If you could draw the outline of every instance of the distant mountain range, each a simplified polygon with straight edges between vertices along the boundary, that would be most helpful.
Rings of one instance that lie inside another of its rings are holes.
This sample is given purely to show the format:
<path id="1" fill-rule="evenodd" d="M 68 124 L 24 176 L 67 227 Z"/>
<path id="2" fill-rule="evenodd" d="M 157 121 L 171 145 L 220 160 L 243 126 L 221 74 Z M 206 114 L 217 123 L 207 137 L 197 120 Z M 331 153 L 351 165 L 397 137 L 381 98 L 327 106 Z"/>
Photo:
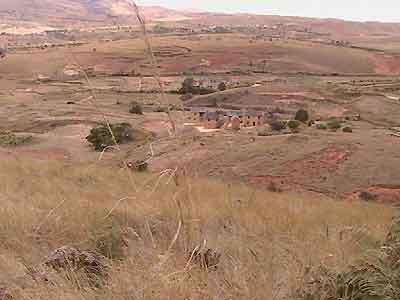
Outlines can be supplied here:
<path id="1" fill-rule="evenodd" d="M 114 24 L 127 24 L 136 22 L 133 9 L 128 0 L 0 0 L 0 31 L 4 26 L 35 27 L 50 27 L 54 28 L 67 27 L 102 26 Z M 358 22 L 353 22 L 334 19 L 324 19 L 296 17 L 289 17 L 243 14 L 223 14 L 203 12 L 194 12 L 180 11 L 157 6 L 144 6 L 140 8 L 148 21 L 182 21 L 193 24 L 226 25 L 254 25 L 259 24 L 270 25 L 282 23 L 287 24 L 295 24 L 313 29 L 318 28 L 318 32 L 328 32 L 339 38 L 355 38 L 365 36 L 400 36 L 400 23 Z"/>

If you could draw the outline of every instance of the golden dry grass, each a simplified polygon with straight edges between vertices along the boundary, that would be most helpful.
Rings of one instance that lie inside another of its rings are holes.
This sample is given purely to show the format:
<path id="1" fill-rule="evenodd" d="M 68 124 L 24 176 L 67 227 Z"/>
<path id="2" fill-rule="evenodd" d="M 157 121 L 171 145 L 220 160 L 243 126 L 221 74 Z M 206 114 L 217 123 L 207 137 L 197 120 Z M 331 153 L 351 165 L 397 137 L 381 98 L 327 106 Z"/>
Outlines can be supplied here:
<path id="1" fill-rule="evenodd" d="M 339 269 L 358 256 L 366 246 L 382 239 L 390 222 L 393 211 L 388 207 L 362 203 L 346 203 L 303 195 L 268 193 L 243 185 L 196 179 L 182 179 L 177 187 L 166 176 L 161 179 L 148 174 L 134 174 L 135 180 L 140 188 L 135 193 L 125 172 L 100 165 L 73 165 L 56 162 L 36 162 L 11 160 L 0 162 L 0 270 L 0 284 L 10 287 L 19 299 L 292 299 L 291 294 L 302 282 L 305 270 L 323 264 Z M 106 226 L 112 218 L 128 243 L 121 260 L 114 259 L 107 285 L 95 290 L 83 288 L 59 277 L 53 286 L 38 282 L 23 286 L 15 279 L 24 274 L 26 265 L 35 266 L 42 262 L 53 249 L 65 245 L 72 245 L 82 249 L 93 249 L 94 232 L 111 230 Z M 205 239 L 208 246 L 222 254 L 218 270 L 206 271 L 193 264 L 187 264 L 192 250 Z M 183 225 L 175 243 L 171 243 L 181 220 Z"/>

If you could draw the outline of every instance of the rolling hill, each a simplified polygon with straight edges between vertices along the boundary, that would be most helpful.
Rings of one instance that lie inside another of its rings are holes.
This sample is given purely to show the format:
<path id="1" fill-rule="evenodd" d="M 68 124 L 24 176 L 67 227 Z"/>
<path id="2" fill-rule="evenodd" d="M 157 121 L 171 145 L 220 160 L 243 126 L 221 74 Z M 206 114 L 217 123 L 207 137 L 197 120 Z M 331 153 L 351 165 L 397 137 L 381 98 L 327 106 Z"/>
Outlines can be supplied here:
<path id="1" fill-rule="evenodd" d="M 0 0 L 0 24 L 6 24 L 19 27 L 30 26 L 68 27 L 101 26 L 118 23 L 131 23 L 136 21 L 132 16 L 134 12 L 129 0 L 60 0 L 56 1 L 46 0 Z M 324 34 L 328 32 L 333 38 L 360 41 L 367 37 L 381 38 L 400 37 L 400 23 L 360 22 L 354 22 L 335 19 L 326 19 L 248 14 L 231 14 L 179 11 L 158 6 L 142 6 L 141 9 L 147 20 L 180 21 L 184 21 L 189 24 L 220 25 L 264 25 L 289 24 Z"/>
<path id="2" fill-rule="evenodd" d="M 63 27 L 80 27 L 89 24 L 93 25 L 98 24 L 105 25 L 120 22 L 129 23 L 133 21 L 129 19 L 134 13 L 133 9 L 128 0 L 62 0 L 58 1 L 42 0 L 18 0 L 14 1 L 0 0 L 0 23 L 14 25 L 29 24 L 37 24 L 38 26 Z M 161 19 L 186 19 L 186 14 L 173 10 L 156 6 L 147 6 L 142 8 L 143 13 L 148 20 Z"/>

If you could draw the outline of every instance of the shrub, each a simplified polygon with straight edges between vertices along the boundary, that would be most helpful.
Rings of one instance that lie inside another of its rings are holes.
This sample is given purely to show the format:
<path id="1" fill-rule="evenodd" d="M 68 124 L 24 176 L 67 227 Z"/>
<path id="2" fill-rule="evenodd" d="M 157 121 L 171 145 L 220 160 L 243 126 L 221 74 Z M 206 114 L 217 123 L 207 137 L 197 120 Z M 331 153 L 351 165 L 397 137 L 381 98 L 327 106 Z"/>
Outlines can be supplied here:
<path id="1" fill-rule="evenodd" d="M 287 124 L 287 125 L 291 130 L 295 130 L 296 129 L 300 126 L 300 122 L 296 120 L 290 120 Z"/>
<path id="2" fill-rule="evenodd" d="M 0 131 L 0 145 L 9 146 L 16 146 L 24 144 L 29 142 L 32 140 L 32 136 L 18 136 L 13 133 L 9 131 Z"/>
<path id="3" fill-rule="evenodd" d="M 295 117 L 294 119 L 301 122 L 306 123 L 309 119 L 309 115 L 308 111 L 304 110 L 305 109 L 301 109 L 296 112 Z"/>
<path id="4" fill-rule="evenodd" d="M 276 193 L 281 192 L 283 191 L 278 187 L 276 183 L 271 181 L 268 185 L 267 188 L 268 191 Z"/>
<path id="5" fill-rule="evenodd" d="M 192 78 L 187 78 L 183 81 L 181 89 L 180 88 L 179 93 L 184 94 L 194 94 L 193 92 L 195 88 L 194 85 L 194 79 Z"/>
<path id="6" fill-rule="evenodd" d="M 226 84 L 223 82 L 221 82 L 218 86 L 218 90 L 221 91 L 225 91 L 227 88 Z"/>
<path id="7" fill-rule="evenodd" d="M 137 103 L 139 102 L 133 101 L 129 104 L 129 112 L 133 114 L 143 114 L 143 110 L 141 104 Z"/>
<path id="8" fill-rule="evenodd" d="M 365 201 L 374 201 L 377 197 L 377 196 L 367 191 L 363 191 L 361 192 L 360 192 L 358 197 L 362 200 Z"/>
<path id="9" fill-rule="evenodd" d="M 182 86 L 178 91 L 179 94 L 183 94 L 184 95 L 188 94 L 197 95 L 203 95 L 210 94 L 216 92 L 216 90 L 199 86 L 195 86 L 194 83 L 195 82 L 193 78 L 187 78 L 183 81 Z"/>
<path id="10" fill-rule="evenodd" d="M 90 133 L 86 138 L 90 143 L 94 145 L 96 151 L 101 151 L 110 146 L 114 146 L 114 142 L 108 127 L 103 125 L 99 127 L 93 128 Z M 117 143 L 121 144 L 129 142 L 134 140 L 134 134 L 133 129 L 131 125 L 127 123 L 120 123 L 118 124 L 114 124 L 110 125 L 112 131 L 115 137 Z"/>
<path id="11" fill-rule="evenodd" d="M 328 129 L 327 125 L 323 123 L 320 123 L 316 125 L 316 128 L 322 130 L 327 130 Z"/>
<path id="12" fill-rule="evenodd" d="M 327 128 L 331 130 L 335 131 L 341 128 L 342 126 L 340 121 L 336 120 L 332 120 L 327 123 Z"/>
<path id="13" fill-rule="evenodd" d="M 342 129 L 344 131 L 342 132 L 348 133 L 352 133 L 353 131 L 351 127 L 347 126 Z"/>
<path id="14" fill-rule="evenodd" d="M 275 120 L 277 121 L 273 121 L 269 124 L 272 130 L 276 131 L 280 131 L 281 130 L 286 129 L 286 124 L 287 126 L 286 122 L 282 121 Z"/>

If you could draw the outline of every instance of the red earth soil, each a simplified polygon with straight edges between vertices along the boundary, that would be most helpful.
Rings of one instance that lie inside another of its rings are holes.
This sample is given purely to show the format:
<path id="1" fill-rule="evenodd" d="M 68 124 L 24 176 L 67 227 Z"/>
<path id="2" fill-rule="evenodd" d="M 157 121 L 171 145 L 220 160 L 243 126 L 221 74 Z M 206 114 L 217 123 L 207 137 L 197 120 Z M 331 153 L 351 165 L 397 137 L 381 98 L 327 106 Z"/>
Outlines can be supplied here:
<path id="1" fill-rule="evenodd" d="M 399 75 L 400 73 L 400 56 L 383 54 L 374 54 L 370 57 L 375 64 L 375 72 L 379 74 L 388 75 Z"/>
<path id="2" fill-rule="evenodd" d="M 328 176 L 339 169 L 341 163 L 348 159 L 348 157 L 355 151 L 354 147 L 350 146 L 336 147 L 338 146 L 331 146 L 333 147 L 328 147 L 316 152 L 314 152 L 298 160 L 292 161 L 286 163 L 284 168 L 285 172 L 291 181 L 298 182 L 305 178 L 313 180 L 317 180 L 324 176 Z"/>
<path id="3" fill-rule="evenodd" d="M 339 147 L 335 146 L 328 147 L 316 152 L 311 153 L 298 160 L 288 162 L 284 164 L 281 175 L 277 176 L 268 175 L 266 176 L 257 176 L 249 177 L 248 182 L 264 187 L 273 184 L 280 188 L 291 189 L 313 183 L 324 181 L 330 175 L 338 170 L 341 164 L 349 158 L 356 149 L 353 145 Z"/>
<path id="4" fill-rule="evenodd" d="M 373 186 L 368 188 L 363 191 L 368 193 L 375 199 L 371 200 L 378 203 L 386 204 L 395 205 L 400 205 L 400 186 L 385 186 L 381 185 L 383 186 Z M 349 196 L 347 199 L 351 201 L 360 200 L 360 191 L 358 191 Z"/>

